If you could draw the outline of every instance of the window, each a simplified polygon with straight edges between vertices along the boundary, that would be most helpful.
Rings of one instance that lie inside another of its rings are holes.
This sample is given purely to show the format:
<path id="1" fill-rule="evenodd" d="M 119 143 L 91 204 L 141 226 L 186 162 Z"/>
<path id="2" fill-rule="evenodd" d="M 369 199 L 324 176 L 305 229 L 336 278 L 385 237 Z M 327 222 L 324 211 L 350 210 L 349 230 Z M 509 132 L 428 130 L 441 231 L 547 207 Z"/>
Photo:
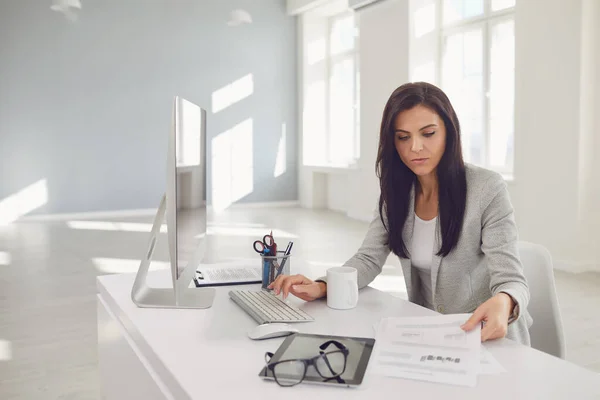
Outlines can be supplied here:
<path id="1" fill-rule="evenodd" d="M 334 165 L 345 165 L 353 162 L 359 158 L 359 133 L 358 96 L 358 59 L 356 51 L 356 32 L 353 13 L 348 13 L 330 18 L 329 25 L 329 47 L 328 70 L 329 74 L 328 107 L 328 163 Z"/>
<path id="2" fill-rule="evenodd" d="M 359 98 L 359 85 L 357 31 L 354 13 L 346 10 L 337 10 L 333 14 L 329 8 L 325 11 L 309 13 L 303 19 L 303 101 L 302 109 L 303 123 L 303 165 L 345 167 L 354 163 L 360 157 L 359 114 L 358 102 Z"/>
<path id="3" fill-rule="evenodd" d="M 507 175 L 512 175 L 514 154 L 514 14 L 515 0 L 441 0 L 441 68 L 439 77 L 442 89 L 447 93 L 455 108 L 461 124 L 463 151 L 465 161 L 486 167 Z"/>

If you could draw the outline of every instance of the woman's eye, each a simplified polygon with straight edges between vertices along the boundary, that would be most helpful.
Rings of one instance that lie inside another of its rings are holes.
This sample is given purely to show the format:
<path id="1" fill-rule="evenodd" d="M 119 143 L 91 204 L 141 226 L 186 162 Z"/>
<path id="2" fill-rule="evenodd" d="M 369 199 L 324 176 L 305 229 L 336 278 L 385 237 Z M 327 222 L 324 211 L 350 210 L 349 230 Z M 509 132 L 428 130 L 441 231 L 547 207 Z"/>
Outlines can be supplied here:
<path id="1" fill-rule="evenodd" d="M 402 136 L 404 137 L 397 136 L 397 139 L 401 141 L 405 141 L 409 139 L 409 136 Z"/>
<path id="2" fill-rule="evenodd" d="M 434 135 L 436 133 L 434 132 L 427 132 L 429 133 L 424 133 L 423 136 L 428 137 L 430 137 Z"/>

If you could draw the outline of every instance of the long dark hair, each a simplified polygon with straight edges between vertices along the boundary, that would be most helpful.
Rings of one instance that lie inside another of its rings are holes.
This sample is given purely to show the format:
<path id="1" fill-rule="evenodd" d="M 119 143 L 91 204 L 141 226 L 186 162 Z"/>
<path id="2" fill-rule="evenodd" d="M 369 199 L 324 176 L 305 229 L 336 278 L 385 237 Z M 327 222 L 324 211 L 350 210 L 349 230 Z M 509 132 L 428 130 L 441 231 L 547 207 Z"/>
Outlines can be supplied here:
<path id="1" fill-rule="evenodd" d="M 422 105 L 437 113 L 443 120 L 446 130 L 446 141 L 444 153 L 436 169 L 439 187 L 439 220 L 441 225 L 442 245 L 436 255 L 445 257 L 457 245 L 462 227 L 465 210 L 467 185 L 465 168 L 461 149 L 460 128 L 457 116 L 448 98 L 442 90 L 431 84 L 424 82 L 403 84 L 392 93 L 385 107 L 382 118 L 376 168 L 376 172 L 380 182 L 379 210 L 382 221 L 388 232 L 388 246 L 398 256 L 404 258 L 410 257 L 402 236 L 403 228 L 408 216 L 409 210 L 411 188 L 418 185 L 417 177 L 400 159 L 395 146 L 395 119 L 400 112 Z M 387 226 L 383 217 L 384 207 L 387 219 Z"/>

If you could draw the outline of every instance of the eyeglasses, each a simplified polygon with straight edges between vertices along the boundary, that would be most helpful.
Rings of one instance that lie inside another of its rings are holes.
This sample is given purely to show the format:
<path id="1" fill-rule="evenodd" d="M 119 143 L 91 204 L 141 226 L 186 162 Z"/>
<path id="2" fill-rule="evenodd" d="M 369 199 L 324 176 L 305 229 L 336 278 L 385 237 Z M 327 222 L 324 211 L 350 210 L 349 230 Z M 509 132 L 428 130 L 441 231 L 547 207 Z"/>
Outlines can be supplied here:
<path id="1" fill-rule="evenodd" d="M 308 359 L 297 359 L 283 360 L 273 363 L 269 363 L 274 354 L 269 352 L 265 354 L 266 367 L 271 371 L 275 380 L 280 386 L 289 387 L 299 384 L 304 380 L 309 366 L 314 366 L 318 374 L 326 380 L 339 378 L 345 372 L 347 358 L 349 351 L 342 343 L 334 340 L 330 340 L 319 346 L 319 355 Z M 325 350 L 331 345 L 336 346 L 329 350 Z"/>

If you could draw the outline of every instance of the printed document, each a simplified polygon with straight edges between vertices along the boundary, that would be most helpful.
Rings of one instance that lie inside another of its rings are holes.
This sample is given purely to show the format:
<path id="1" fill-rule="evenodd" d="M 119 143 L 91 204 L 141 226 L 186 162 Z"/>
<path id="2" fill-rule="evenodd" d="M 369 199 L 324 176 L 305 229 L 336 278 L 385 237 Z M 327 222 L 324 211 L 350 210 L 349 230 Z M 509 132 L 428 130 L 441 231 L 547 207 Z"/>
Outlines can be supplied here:
<path id="1" fill-rule="evenodd" d="M 382 319 L 377 330 L 374 357 L 373 373 L 380 375 L 475 387 L 478 373 L 480 373 L 481 329 L 480 325 L 468 333 L 459 327 L 469 319 L 471 314 L 454 314 L 428 317 L 392 318 Z"/>

